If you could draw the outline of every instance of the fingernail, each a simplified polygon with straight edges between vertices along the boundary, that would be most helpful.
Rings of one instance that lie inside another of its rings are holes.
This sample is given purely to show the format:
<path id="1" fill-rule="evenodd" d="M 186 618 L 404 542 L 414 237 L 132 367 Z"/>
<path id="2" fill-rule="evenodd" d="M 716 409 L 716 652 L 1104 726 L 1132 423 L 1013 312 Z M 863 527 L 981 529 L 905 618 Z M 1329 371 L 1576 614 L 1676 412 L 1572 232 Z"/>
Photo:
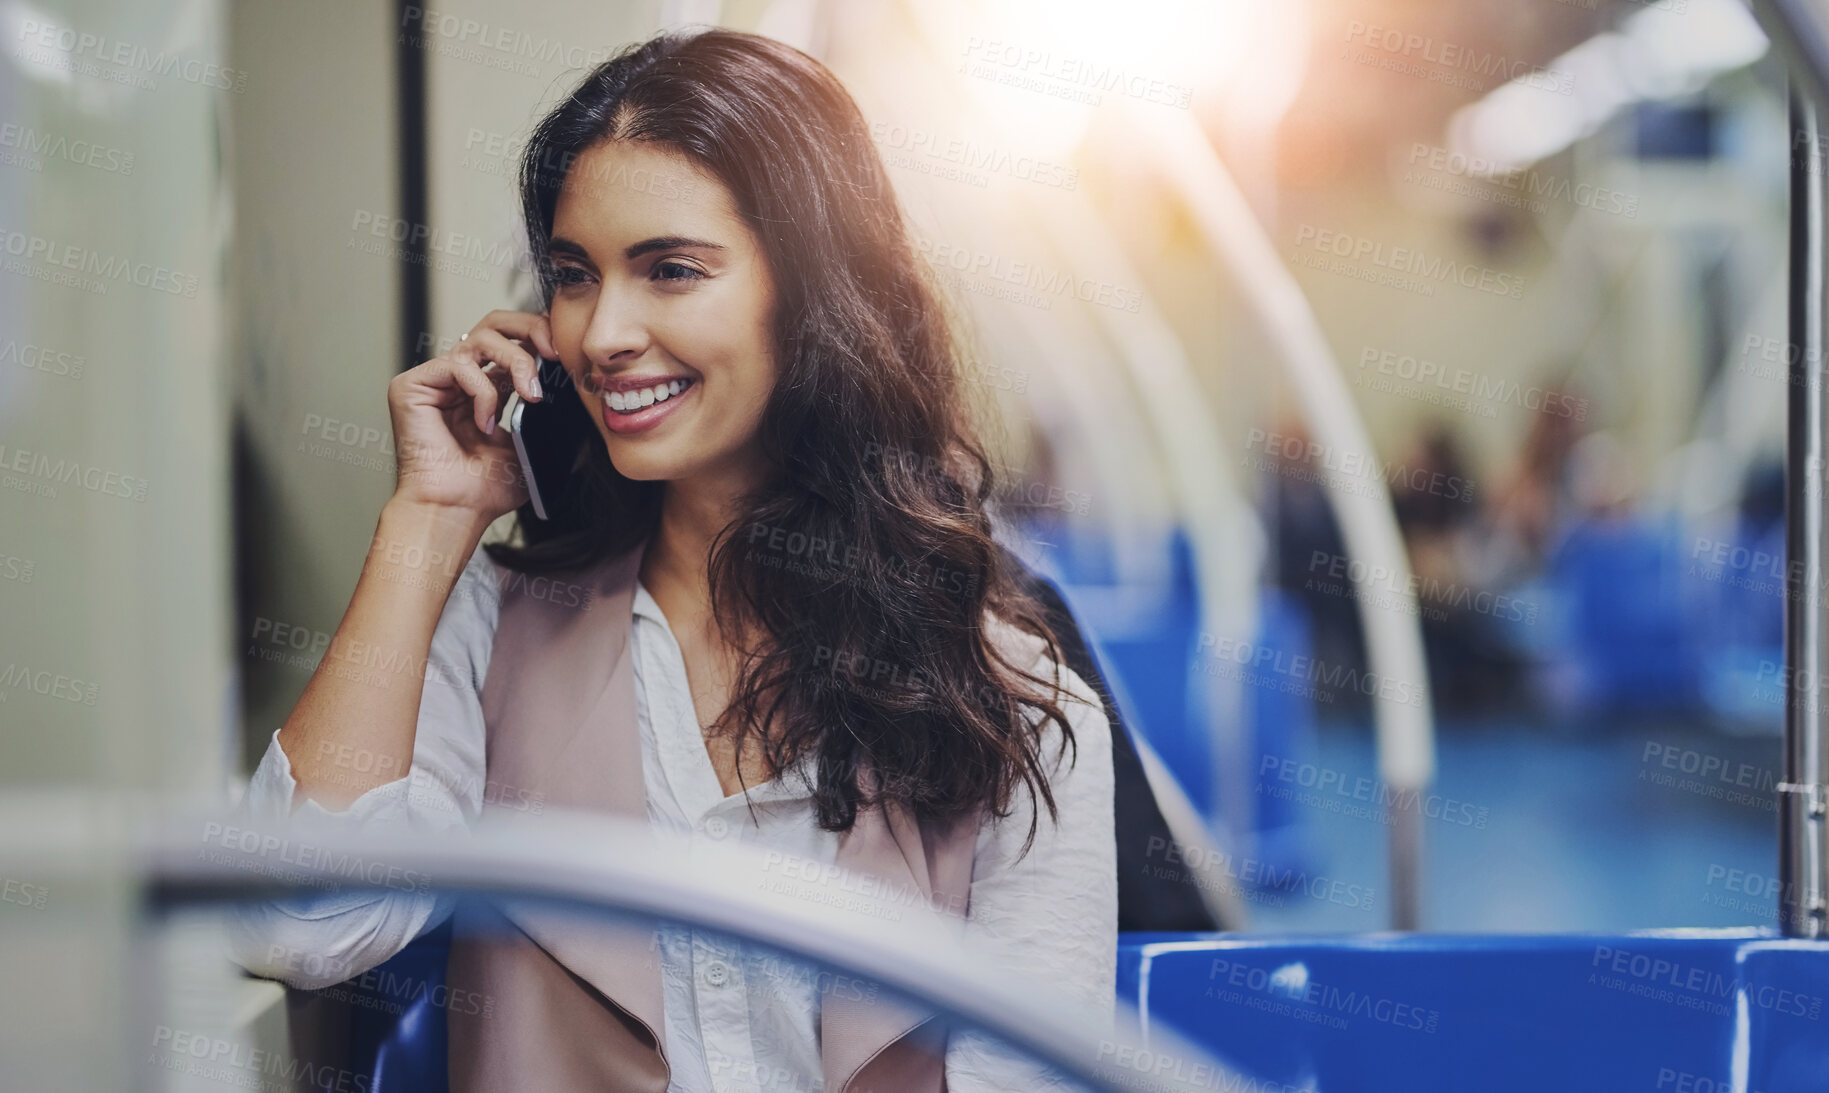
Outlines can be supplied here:
<path id="1" fill-rule="evenodd" d="M 530 385 L 530 391 L 533 399 L 538 400 L 543 398 L 543 389 L 537 374 L 531 378 Z"/>
<path id="2" fill-rule="evenodd" d="M 494 416 L 490 416 L 485 419 L 483 430 L 486 435 L 492 435 L 496 424 Z"/>

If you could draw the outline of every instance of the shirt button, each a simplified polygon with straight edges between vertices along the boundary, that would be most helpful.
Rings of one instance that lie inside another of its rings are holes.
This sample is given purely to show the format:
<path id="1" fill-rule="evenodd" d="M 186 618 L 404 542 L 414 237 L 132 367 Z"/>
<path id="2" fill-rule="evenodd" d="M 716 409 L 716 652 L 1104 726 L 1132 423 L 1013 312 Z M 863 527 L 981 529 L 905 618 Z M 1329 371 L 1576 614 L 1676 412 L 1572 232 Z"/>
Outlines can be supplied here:
<path id="1" fill-rule="evenodd" d="M 714 838 L 721 839 L 728 835 L 729 828 L 727 820 L 720 816 L 713 816 L 705 821 L 705 832 Z"/>
<path id="2" fill-rule="evenodd" d="M 705 971 L 705 978 L 712 987 L 720 987 L 726 984 L 729 978 L 729 971 L 727 966 L 721 962 L 714 961 L 708 965 Z"/>

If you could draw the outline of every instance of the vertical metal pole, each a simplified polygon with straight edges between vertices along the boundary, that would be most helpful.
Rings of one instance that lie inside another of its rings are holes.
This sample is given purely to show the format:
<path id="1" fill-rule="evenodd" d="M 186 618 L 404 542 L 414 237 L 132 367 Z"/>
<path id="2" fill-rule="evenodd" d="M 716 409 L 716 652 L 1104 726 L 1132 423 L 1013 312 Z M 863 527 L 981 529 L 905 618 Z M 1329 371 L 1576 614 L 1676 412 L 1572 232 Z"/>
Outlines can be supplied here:
<path id="1" fill-rule="evenodd" d="M 1829 841 L 1825 841 L 1826 792 L 1829 785 L 1829 749 L 1825 749 L 1824 711 L 1819 697 L 1829 664 L 1825 622 L 1826 557 L 1825 478 L 1826 412 L 1824 374 L 1824 201 L 1818 107 L 1794 87 L 1790 99 L 1792 131 L 1790 174 L 1789 317 L 1790 354 L 1787 417 L 1786 498 L 1787 548 L 1785 630 L 1787 674 L 1783 780 L 1778 786 L 1780 834 L 1780 930 L 1788 937 L 1821 938 L 1827 934 L 1825 881 L 1829 876 Z"/>
<path id="2" fill-rule="evenodd" d="M 426 41 L 425 10 L 409 0 L 397 0 L 395 7 L 396 116 L 399 175 L 398 199 L 401 219 L 412 227 L 403 246 L 400 288 L 398 371 L 406 371 L 434 354 L 426 345 L 432 341 L 429 263 L 429 141 L 427 121 L 428 58 L 432 53 L 431 43 Z"/>
<path id="3" fill-rule="evenodd" d="M 1389 854 L 1392 895 L 1392 930 L 1413 932 L 1421 929 L 1422 808 L 1424 802 L 1419 794 L 1415 810 L 1404 808 L 1390 810 Z"/>

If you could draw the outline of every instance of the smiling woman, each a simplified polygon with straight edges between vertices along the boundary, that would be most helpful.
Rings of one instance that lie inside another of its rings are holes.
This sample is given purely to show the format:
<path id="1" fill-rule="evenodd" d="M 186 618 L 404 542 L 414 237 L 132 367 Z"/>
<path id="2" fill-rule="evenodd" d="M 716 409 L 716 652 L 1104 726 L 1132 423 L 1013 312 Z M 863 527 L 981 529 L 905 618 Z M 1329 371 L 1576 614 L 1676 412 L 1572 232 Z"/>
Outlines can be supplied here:
<path id="1" fill-rule="evenodd" d="M 600 396 L 608 459 L 632 480 L 674 480 L 711 474 L 752 475 L 764 465 L 758 431 L 777 372 L 772 344 L 773 280 L 759 245 L 724 186 L 689 159 L 663 145 L 606 138 L 577 155 L 557 200 L 550 243 L 550 326 L 561 358 L 584 392 Z M 686 177 L 693 184 L 677 192 L 615 182 L 620 179 Z M 666 431 L 655 427 L 671 419 L 682 419 Z"/>
<path id="2" fill-rule="evenodd" d="M 1117 931 L 1112 731 L 1096 694 L 1065 663 L 1055 631 L 991 534 L 992 469 L 970 423 L 953 335 L 855 103 L 823 65 L 780 42 L 709 30 L 647 41 L 604 64 L 538 126 L 524 153 L 521 194 L 545 311 L 491 314 L 449 354 L 403 373 L 389 388 L 400 475 L 336 642 L 381 648 L 426 667 L 424 687 L 374 687 L 324 661 L 256 772 L 246 806 L 259 814 L 453 828 L 528 802 L 646 816 L 655 827 L 743 843 L 837 877 L 835 896 L 884 900 L 883 928 L 893 930 L 900 899 L 929 903 L 1077 1001 L 1112 1012 Z M 485 1022 L 452 1012 L 451 1075 L 458 1089 L 704 1089 L 734 1064 L 803 1088 L 967 1091 L 1031 1087 L 1041 1079 L 985 1042 L 916 1020 L 885 996 L 830 996 L 766 956 L 703 932 L 665 927 L 647 937 L 586 936 L 538 915 L 505 910 L 507 931 L 457 915 L 450 984 L 501 1000 L 512 1019 Z M 244 959 L 275 951 L 330 953 L 341 974 L 372 967 L 451 914 L 452 905 L 419 893 L 362 902 L 263 907 L 244 916 Z M 559 361 L 588 420 L 565 480 L 535 519 L 497 415 L 507 389 L 541 402 L 537 355 Z M 486 526 L 518 505 L 516 536 L 477 550 Z M 412 557 L 470 559 L 461 572 L 410 566 Z"/>

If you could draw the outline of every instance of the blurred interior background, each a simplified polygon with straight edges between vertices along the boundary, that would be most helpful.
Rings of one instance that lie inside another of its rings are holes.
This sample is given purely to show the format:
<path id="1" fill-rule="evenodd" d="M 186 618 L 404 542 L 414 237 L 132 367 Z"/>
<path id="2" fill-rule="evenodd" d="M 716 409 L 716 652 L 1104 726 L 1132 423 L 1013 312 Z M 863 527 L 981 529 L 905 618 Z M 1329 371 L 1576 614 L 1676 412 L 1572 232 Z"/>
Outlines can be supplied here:
<path id="1" fill-rule="evenodd" d="M 1009 537 L 1067 590 L 1135 722 L 1213 830 L 1254 929 L 1375 930 L 1390 922 L 1390 831 L 1413 817 L 1422 845 L 1420 924 L 1439 931 L 1563 931 L 1774 923 L 1782 657 L 1785 208 L 1789 147 L 1782 73 L 1740 0 L 668 0 L 266 4 L 225 0 L 0 0 L 0 449 L 0 604 L 0 790 L 79 785 L 216 797 L 239 782 L 304 685 L 344 607 L 394 471 L 383 388 L 392 372 L 440 352 L 491 308 L 524 306 L 529 293 L 512 179 L 528 127 L 594 63 L 663 27 L 712 22 L 780 37 L 828 63 L 857 98 L 929 259 L 972 322 L 973 389 L 996 423 Z M 1420 660 L 1369 654 L 1367 628 L 1420 639 Z"/>

